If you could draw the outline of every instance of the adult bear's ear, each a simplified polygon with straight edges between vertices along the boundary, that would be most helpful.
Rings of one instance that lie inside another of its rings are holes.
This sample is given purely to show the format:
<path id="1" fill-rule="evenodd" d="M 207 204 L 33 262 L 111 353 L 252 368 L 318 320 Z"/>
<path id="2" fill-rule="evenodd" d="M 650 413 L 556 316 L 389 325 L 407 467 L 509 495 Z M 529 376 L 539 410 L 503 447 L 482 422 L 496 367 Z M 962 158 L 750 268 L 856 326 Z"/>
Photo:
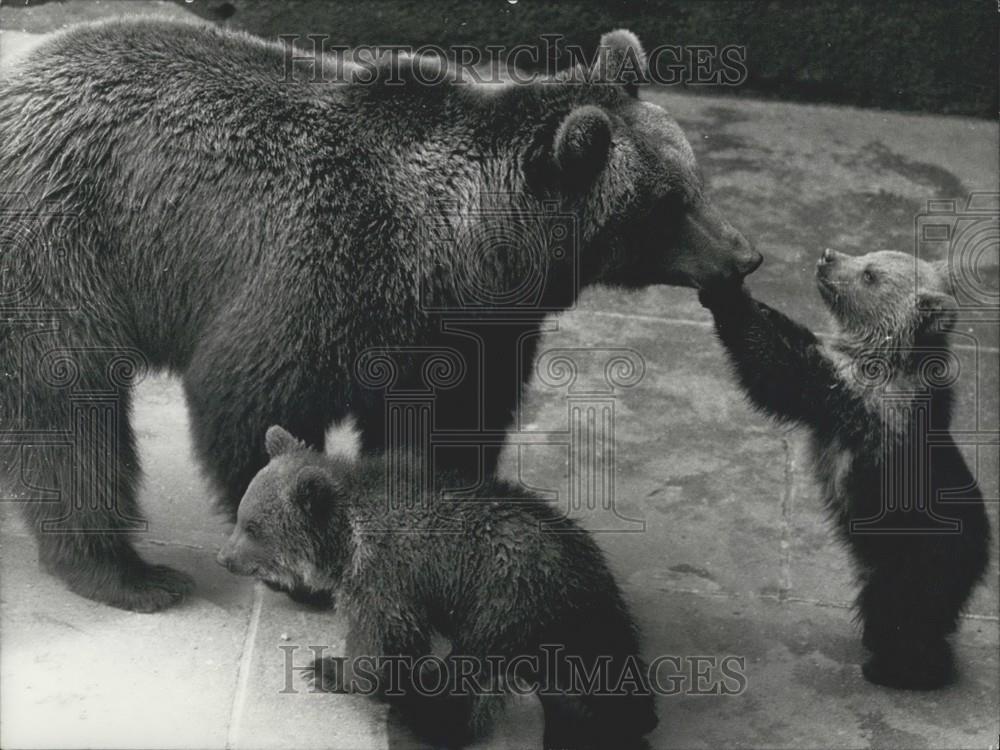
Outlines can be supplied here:
<path id="1" fill-rule="evenodd" d="M 265 439 L 265 447 L 270 458 L 274 458 L 297 448 L 302 448 L 304 444 L 278 425 L 273 425 L 266 430 Z"/>
<path id="2" fill-rule="evenodd" d="M 942 260 L 930 262 L 930 265 L 936 274 L 940 285 L 946 290 L 948 294 L 954 294 L 954 286 L 951 271 L 950 261 L 947 258 Z"/>
<path id="3" fill-rule="evenodd" d="M 626 29 L 619 29 L 604 34 L 601 38 L 597 57 L 594 64 L 598 78 L 606 82 L 622 84 L 630 95 L 634 97 L 638 96 L 638 84 L 646 81 L 648 77 L 648 62 L 641 43 L 634 33 Z"/>
<path id="4" fill-rule="evenodd" d="M 332 507 L 335 500 L 336 486 L 332 477 L 319 466 L 308 465 L 302 467 L 296 476 L 291 494 L 291 499 L 307 513 L 317 516 L 328 513 Z"/>
<path id="5" fill-rule="evenodd" d="M 612 141 L 612 125 L 608 116 L 599 106 L 585 105 L 572 110 L 564 119 L 556 131 L 553 150 L 555 162 L 565 178 L 572 183 L 589 183 L 606 165 Z"/>

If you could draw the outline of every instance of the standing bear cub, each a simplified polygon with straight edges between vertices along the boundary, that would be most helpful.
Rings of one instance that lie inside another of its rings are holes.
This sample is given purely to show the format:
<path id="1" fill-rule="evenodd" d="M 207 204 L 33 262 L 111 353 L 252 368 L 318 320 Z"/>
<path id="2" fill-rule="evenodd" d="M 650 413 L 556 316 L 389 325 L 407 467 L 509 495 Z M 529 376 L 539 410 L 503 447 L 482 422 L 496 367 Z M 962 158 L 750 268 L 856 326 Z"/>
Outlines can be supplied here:
<path id="1" fill-rule="evenodd" d="M 946 637 L 956 629 L 958 616 L 988 564 L 989 528 L 982 496 L 962 454 L 949 435 L 953 381 L 959 365 L 949 352 L 947 337 L 955 318 L 945 269 L 902 253 L 884 251 L 853 257 L 826 249 L 817 265 L 817 282 L 820 294 L 842 330 L 828 345 L 820 342 L 811 332 L 751 296 L 741 287 L 715 286 L 698 294 L 713 314 L 717 331 L 743 387 L 756 407 L 777 419 L 810 427 L 816 470 L 826 505 L 855 561 L 861 589 L 856 602 L 865 645 L 872 653 L 862 669 L 869 681 L 895 687 L 930 690 L 953 679 L 953 658 Z"/>
<path id="2" fill-rule="evenodd" d="M 545 314 L 568 308 L 586 284 L 700 284 L 710 279 L 746 274 L 761 258 L 706 199 L 690 145 L 675 121 L 662 107 L 638 99 L 629 66 L 646 64 L 640 44 L 627 30 L 604 35 L 602 62 L 530 84 L 476 84 L 438 60 L 392 54 L 373 66 L 315 58 L 245 34 L 161 20 L 141 19 L 81 25 L 52 36 L 0 78 L 0 236 L 8 237 L 0 263 L 0 494 L 19 500 L 36 535 L 43 564 L 84 597 L 147 612 L 176 602 L 192 583 L 183 573 L 145 563 L 128 538 L 144 525 L 135 501 L 141 473 L 130 419 L 130 385 L 146 369 L 164 370 L 182 376 L 195 449 L 226 510 L 233 515 L 250 480 L 266 461 L 262 437 L 269 424 L 282 423 L 318 450 L 331 423 L 353 414 L 367 453 L 386 448 L 385 395 L 360 363 L 374 349 L 395 357 L 398 389 L 421 388 L 428 371 L 420 353 L 443 351 L 464 366 L 464 377 L 440 391 L 435 402 L 434 429 L 472 436 L 467 447 L 441 449 L 434 462 L 480 477 L 494 473 L 502 436 L 533 366 Z"/>
<path id="3" fill-rule="evenodd" d="M 217 560 L 236 574 L 254 576 L 280 588 L 302 588 L 334 594 L 350 625 L 344 659 L 317 659 L 313 666 L 316 681 L 327 690 L 362 691 L 395 701 L 415 730 L 429 740 L 460 746 L 484 734 L 500 704 L 505 681 L 518 678 L 538 688 L 546 712 L 546 746 L 627 746 L 657 724 L 646 665 L 640 658 L 636 628 L 603 555 L 589 534 L 542 501 L 504 482 L 491 481 L 463 500 L 446 500 L 441 488 L 424 494 L 412 479 L 387 482 L 386 460 L 371 456 L 355 462 L 312 451 L 277 425 L 270 427 L 265 440 L 271 460 L 251 482 L 238 510 L 236 527 Z M 429 658 L 434 632 L 451 640 L 453 670 L 420 671 L 420 660 Z M 387 497 L 387 486 L 403 487 L 401 498 Z"/>

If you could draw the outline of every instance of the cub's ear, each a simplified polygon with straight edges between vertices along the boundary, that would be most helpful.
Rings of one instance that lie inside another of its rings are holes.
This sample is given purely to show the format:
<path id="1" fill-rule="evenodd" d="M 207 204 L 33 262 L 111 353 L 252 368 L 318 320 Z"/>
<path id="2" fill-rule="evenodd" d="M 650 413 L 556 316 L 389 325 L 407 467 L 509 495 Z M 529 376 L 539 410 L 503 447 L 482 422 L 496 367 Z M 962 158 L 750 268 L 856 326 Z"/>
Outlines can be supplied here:
<path id="1" fill-rule="evenodd" d="M 920 322 L 921 331 L 932 332 L 948 332 L 954 330 L 958 313 L 956 301 L 948 294 L 937 291 L 922 291 L 918 293 L 917 306 L 921 317 Z"/>
<path id="2" fill-rule="evenodd" d="M 585 105 L 576 108 L 567 115 L 558 128 L 555 137 L 553 150 L 556 163 L 563 174 L 570 182 L 586 181 L 587 185 L 605 166 L 611 146 L 612 138 L 612 125 L 608 116 L 599 106 Z"/>
<path id="3" fill-rule="evenodd" d="M 328 512 L 334 501 L 336 487 L 333 479 L 328 473 L 318 466 L 303 466 L 298 472 L 295 478 L 291 494 L 291 498 L 304 510 L 313 515 L 319 515 Z"/>
<path id="4" fill-rule="evenodd" d="M 295 449 L 304 447 L 304 443 L 298 440 L 281 427 L 277 425 L 273 425 L 266 430 L 265 439 L 265 447 L 270 458 L 274 458 Z"/>
<path id="5" fill-rule="evenodd" d="M 619 29 L 606 33 L 601 37 L 598 57 L 593 65 L 598 66 L 599 79 L 609 82 L 622 84 L 630 95 L 634 97 L 638 96 L 638 84 L 647 80 L 648 64 L 646 55 L 637 36 L 627 29 Z"/>

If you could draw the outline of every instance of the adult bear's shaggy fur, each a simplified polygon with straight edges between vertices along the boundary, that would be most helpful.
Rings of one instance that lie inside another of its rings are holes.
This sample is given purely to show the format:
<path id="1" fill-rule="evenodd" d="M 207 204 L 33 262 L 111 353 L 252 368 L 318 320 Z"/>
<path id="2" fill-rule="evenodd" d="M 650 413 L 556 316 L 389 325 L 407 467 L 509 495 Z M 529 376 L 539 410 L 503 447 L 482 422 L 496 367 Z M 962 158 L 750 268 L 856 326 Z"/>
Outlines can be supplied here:
<path id="1" fill-rule="evenodd" d="M 435 428 L 504 434 L 533 361 L 544 312 L 567 307 L 581 286 L 600 280 L 622 284 L 689 283 L 747 272 L 760 258 L 705 200 L 689 143 L 665 110 L 631 96 L 629 87 L 571 77 L 526 85 L 458 83 L 452 70 L 428 86 L 427 60 L 403 56 L 380 64 L 371 83 L 312 82 L 312 66 L 290 65 L 284 48 L 244 34 L 158 20 L 124 20 L 75 27 L 38 46 L 0 84 L 0 186 L 32 207 L 31 215 L 1 212 L 11 235 L 30 224 L 30 233 L 4 252 L 0 331 L 0 404 L 9 476 L 37 531 L 42 560 L 80 594 L 131 609 L 155 610 L 177 599 L 191 583 L 184 575 L 144 564 L 123 533 L 136 525 L 135 490 L 140 474 L 129 417 L 129 382 L 115 360 L 181 374 L 197 452 L 230 514 L 265 457 L 261 437 L 267 425 L 280 422 L 318 448 L 330 423 L 353 412 L 368 451 L 387 447 L 383 395 L 358 383 L 358 355 L 373 347 L 402 348 L 399 387 L 420 382 L 419 350 L 453 348 L 469 369 L 462 383 L 438 394 Z M 71 462 L 68 450 L 51 446 L 53 432 L 72 432 L 70 395 L 109 393 L 118 399 L 115 418 L 79 427 L 94 431 Z M 500 438 L 491 445 L 433 457 L 442 463 L 489 475 L 495 466 Z M 552 205 L 575 222 L 572 241 L 560 257 L 537 238 L 550 231 Z M 546 282 L 530 304 L 503 296 L 531 281 L 532 273 Z M 495 307 L 470 303 L 463 288 L 486 285 Z M 612 48 L 641 48 L 629 32 L 615 32 L 604 39 Z"/>

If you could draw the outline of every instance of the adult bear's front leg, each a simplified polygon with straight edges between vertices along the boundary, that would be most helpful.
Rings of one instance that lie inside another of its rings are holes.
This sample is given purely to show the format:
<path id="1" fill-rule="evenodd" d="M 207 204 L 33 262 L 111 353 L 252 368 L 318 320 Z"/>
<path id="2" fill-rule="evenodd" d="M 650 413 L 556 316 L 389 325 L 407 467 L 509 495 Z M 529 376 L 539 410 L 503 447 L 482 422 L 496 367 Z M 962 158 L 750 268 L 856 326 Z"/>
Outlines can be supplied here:
<path id="1" fill-rule="evenodd" d="M 77 594 L 127 610 L 153 612 L 177 603 L 195 586 L 192 579 L 182 572 L 145 562 L 133 548 L 131 537 L 146 527 L 135 502 L 140 469 L 130 419 L 130 384 L 147 370 L 141 353 L 130 347 L 96 345 L 83 334 L 61 329 L 49 335 L 26 336 L 15 345 L 0 349 L 0 370 L 8 376 L 0 379 L 0 402 L 10 410 L 11 419 L 3 424 L 17 440 L 3 455 L 3 482 L 17 499 L 38 542 L 40 563 Z"/>
<path id="2" fill-rule="evenodd" d="M 241 499 L 252 478 L 268 462 L 263 440 L 267 427 L 276 424 L 283 426 L 317 450 L 323 451 L 325 430 L 332 419 L 335 383 L 320 370 L 321 356 L 310 356 L 309 349 L 288 336 L 264 335 L 268 324 L 245 318 L 231 328 L 219 325 L 216 334 L 203 338 L 182 379 L 190 416 L 192 437 L 196 454 L 219 495 L 220 506 L 234 520 Z"/>
<path id="3" fill-rule="evenodd" d="M 361 434 L 361 446 L 364 453 L 375 454 L 408 445 L 413 440 L 431 439 L 434 474 L 456 472 L 473 485 L 495 476 L 501 452 L 512 422 L 521 409 L 524 387 L 533 374 L 543 323 L 542 318 L 505 319 L 470 318 L 439 321 L 440 331 L 434 343 L 423 348 L 425 355 L 401 361 L 400 375 L 393 385 L 397 393 L 359 388 L 351 407 Z M 411 434 L 401 431 L 413 423 L 401 418 L 400 405 L 405 409 L 424 394 L 430 394 L 431 423 L 429 431 Z M 422 367 L 436 351 L 457 362 L 455 370 L 459 375 L 455 382 L 437 383 L 427 381 L 427 368 Z M 408 392 L 407 399 L 400 401 L 398 393 Z M 448 435 L 448 440 L 440 440 L 442 434 Z"/>

